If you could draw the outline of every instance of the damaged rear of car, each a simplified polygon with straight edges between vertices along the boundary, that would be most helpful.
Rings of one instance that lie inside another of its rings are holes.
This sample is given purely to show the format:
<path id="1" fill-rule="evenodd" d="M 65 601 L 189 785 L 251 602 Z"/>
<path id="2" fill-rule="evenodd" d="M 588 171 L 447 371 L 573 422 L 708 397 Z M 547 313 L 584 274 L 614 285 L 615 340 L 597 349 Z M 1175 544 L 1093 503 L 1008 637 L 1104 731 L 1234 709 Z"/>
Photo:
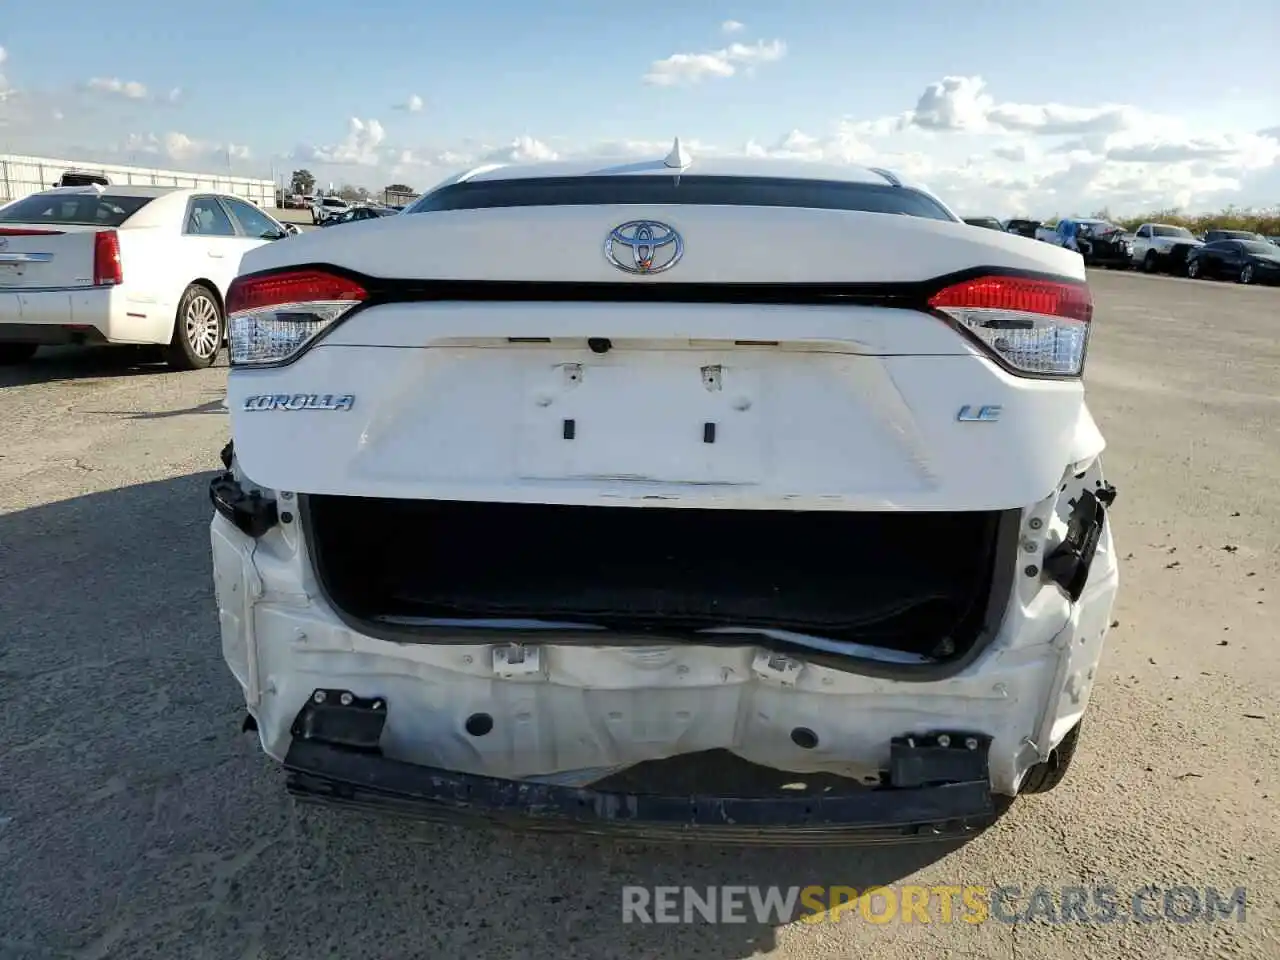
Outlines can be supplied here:
<path id="1" fill-rule="evenodd" d="M 614 168 L 557 164 L 484 169 L 439 186 L 398 217 L 305 236 L 248 254 L 230 295 L 232 442 L 211 488 L 214 571 L 225 654 L 266 753 L 286 766 L 295 796 L 453 819 L 500 819 L 550 829 L 785 843 L 951 835 L 987 823 L 1003 798 L 1054 786 L 1074 751 L 1119 581 L 1106 512 L 1115 494 L 1101 472 L 1102 443 L 1081 387 L 1093 304 L 1076 254 L 966 225 L 932 195 L 887 173 L 756 161 L 689 164 L 678 149 L 669 160 Z"/>
<path id="2" fill-rule="evenodd" d="M 1131 239 L 1121 227 L 1105 221 L 1092 220 L 1077 222 L 1073 246 L 1082 256 L 1087 266 L 1099 266 L 1128 269 L 1132 266 L 1133 247 Z"/>

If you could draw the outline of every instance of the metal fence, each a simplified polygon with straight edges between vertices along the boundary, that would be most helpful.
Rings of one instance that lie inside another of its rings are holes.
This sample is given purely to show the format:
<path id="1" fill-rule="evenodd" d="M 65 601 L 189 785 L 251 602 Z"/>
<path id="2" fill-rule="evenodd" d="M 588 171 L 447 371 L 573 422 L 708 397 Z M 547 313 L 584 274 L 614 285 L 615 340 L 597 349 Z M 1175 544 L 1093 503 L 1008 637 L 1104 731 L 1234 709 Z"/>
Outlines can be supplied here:
<path id="1" fill-rule="evenodd" d="M 277 186 L 272 180 L 121 165 L 91 163 L 53 158 L 20 155 L 0 154 L 0 205 L 13 201 L 54 186 L 63 174 L 69 172 L 86 173 L 104 176 L 114 185 L 140 185 L 212 190 L 239 196 L 263 208 L 275 208 L 277 204 Z"/>

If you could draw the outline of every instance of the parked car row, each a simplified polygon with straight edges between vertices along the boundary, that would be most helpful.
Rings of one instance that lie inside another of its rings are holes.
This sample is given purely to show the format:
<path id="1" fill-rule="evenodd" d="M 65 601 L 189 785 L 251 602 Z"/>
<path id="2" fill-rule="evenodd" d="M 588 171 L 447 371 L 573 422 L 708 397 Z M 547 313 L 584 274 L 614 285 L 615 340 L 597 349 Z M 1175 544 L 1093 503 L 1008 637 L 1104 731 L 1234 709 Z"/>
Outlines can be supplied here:
<path id="1" fill-rule="evenodd" d="M 1236 280 L 1242 283 L 1280 283 L 1280 239 L 1245 230 L 1211 229 L 1199 237 L 1183 226 L 1157 223 L 1143 224 L 1132 233 L 1111 222 L 1096 218 L 1063 218 L 1051 227 L 1030 219 L 1012 219 L 1002 222 L 992 217 L 971 217 L 964 220 L 971 226 L 1002 231 L 1062 247 L 1079 253 L 1087 266 L 1139 270 L 1149 273 L 1161 272 L 1197 278 L 1211 277 Z"/>
<path id="2" fill-rule="evenodd" d="M 243 198 L 220 192 L 169 187 L 86 185 L 48 189 L 0 208 L 0 364 L 21 363 L 31 358 L 42 345 L 83 344 L 164 345 L 171 366 L 184 371 L 212 365 L 226 337 L 225 296 L 246 251 L 299 233 L 297 226 L 282 223 Z"/>
<path id="3" fill-rule="evenodd" d="M 399 211 L 393 208 L 373 205 L 359 205 L 350 207 L 342 213 L 331 213 L 319 220 L 318 225 L 323 228 L 347 223 L 379 219 L 379 218 L 396 215 Z"/>
<path id="4" fill-rule="evenodd" d="M 403 207 L 393 206 L 366 201 L 349 201 L 341 197 L 319 196 L 311 199 L 312 225 L 328 226 L 334 223 L 346 223 L 392 215 L 401 211 Z"/>

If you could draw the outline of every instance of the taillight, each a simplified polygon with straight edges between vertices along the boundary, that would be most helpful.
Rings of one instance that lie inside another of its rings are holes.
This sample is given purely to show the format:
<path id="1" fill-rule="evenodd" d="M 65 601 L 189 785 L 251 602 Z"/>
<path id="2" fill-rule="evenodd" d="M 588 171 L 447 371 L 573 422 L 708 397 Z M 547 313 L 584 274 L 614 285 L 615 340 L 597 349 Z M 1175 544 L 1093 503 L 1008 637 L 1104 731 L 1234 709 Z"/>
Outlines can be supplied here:
<path id="1" fill-rule="evenodd" d="M 943 289 L 930 297 L 929 306 L 947 315 L 962 329 L 974 335 L 993 355 L 1015 372 L 1043 376 L 1076 377 L 1082 374 L 1093 308 L 1090 290 L 1084 283 L 995 275 L 963 281 Z"/>
<path id="2" fill-rule="evenodd" d="M 294 356 L 331 324 L 367 298 L 367 290 L 356 281 L 318 269 L 303 269 L 237 278 L 230 284 L 226 299 L 230 337 L 230 364 L 235 365 L 265 365 L 283 362 Z"/>
<path id="3" fill-rule="evenodd" d="M 119 239 L 118 233 L 114 230 L 98 231 L 94 236 L 94 285 L 118 285 L 123 281 Z"/>

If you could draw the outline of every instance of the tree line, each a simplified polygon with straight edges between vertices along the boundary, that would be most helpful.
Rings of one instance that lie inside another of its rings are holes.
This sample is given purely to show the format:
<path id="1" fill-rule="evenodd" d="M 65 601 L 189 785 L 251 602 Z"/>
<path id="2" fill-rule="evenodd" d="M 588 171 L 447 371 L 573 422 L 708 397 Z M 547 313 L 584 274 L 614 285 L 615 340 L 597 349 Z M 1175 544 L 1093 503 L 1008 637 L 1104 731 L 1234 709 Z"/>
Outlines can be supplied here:
<path id="1" fill-rule="evenodd" d="M 313 196 L 317 194 L 316 186 L 317 182 L 316 177 L 307 168 L 293 171 L 290 180 L 290 192 L 297 195 Z M 340 197 L 347 200 L 369 200 L 373 194 L 367 188 L 345 183 L 336 189 L 318 191 L 322 195 Z M 387 185 L 382 191 L 383 195 L 402 196 L 416 196 L 416 192 L 411 186 L 401 183 Z"/>

